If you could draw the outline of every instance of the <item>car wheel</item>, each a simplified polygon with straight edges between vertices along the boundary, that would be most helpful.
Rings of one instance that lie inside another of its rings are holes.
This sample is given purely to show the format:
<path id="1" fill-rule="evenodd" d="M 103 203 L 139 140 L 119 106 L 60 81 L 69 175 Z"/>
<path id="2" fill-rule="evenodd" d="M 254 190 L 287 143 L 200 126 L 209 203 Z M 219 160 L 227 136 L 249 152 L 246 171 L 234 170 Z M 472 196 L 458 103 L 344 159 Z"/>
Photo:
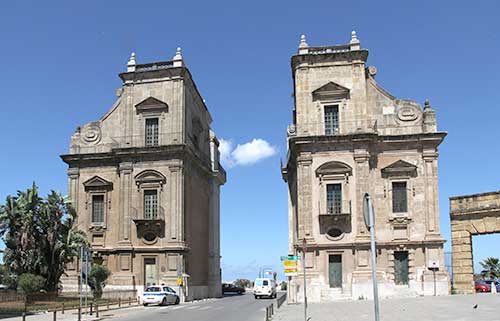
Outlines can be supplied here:
<path id="1" fill-rule="evenodd" d="M 164 297 L 161 303 L 161 305 L 167 305 L 167 301 L 166 297 Z"/>
<path id="2" fill-rule="evenodd" d="M 178 296 L 175 301 L 175 305 L 179 304 L 180 303 L 180 299 Z"/>
<path id="3" fill-rule="evenodd" d="M 255 297 L 254 295 L 255 299 L 259 299 L 259 298 L 256 294 Z"/>
<path id="4" fill-rule="evenodd" d="M 146 307 L 148 306 L 148 303 L 143 303 L 143 306 Z"/>

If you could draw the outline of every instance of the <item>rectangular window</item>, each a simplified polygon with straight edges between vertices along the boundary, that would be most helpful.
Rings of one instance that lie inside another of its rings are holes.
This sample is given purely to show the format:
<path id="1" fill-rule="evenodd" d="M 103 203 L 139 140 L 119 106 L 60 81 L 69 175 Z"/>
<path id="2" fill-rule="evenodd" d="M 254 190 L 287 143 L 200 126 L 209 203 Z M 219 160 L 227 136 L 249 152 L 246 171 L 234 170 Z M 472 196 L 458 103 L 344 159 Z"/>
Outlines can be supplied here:
<path id="1" fill-rule="evenodd" d="M 341 214 L 342 212 L 342 185 L 340 184 L 327 184 L 327 214 Z"/>
<path id="2" fill-rule="evenodd" d="M 92 223 L 103 223 L 104 221 L 104 195 L 93 195 L 92 198 Z"/>
<path id="3" fill-rule="evenodd" d="M 393 211 L 395 213 L 403 213 L 407 212 L 407 186 L 406 182 L 394 182 L 392 183 Z"/>
<path id="4" fill-rule="evenodd" d="M 158 210 L 157 191 L 155 190 L 145 190 L 144 193 L 144 218 L 147 219 L 156 219 L 157 217 Z"/>
<path id="5" fill-rule="evenodd" d="M 158 146 L 158 137 L 159 133 L 158 118 L 149 118 L 151 119 L 146 119 L 146 133 L 145 131 L 146 139 L 146 146 Z"/>
<path id="6" fill-rule="evenodd" d="M 339 133 L 339 118 L 338 105 L 335 105 L 331 106 L 325 106 L 324 109 L 324 115 L 325 131 L 325 135 L 335 135 Z"/>

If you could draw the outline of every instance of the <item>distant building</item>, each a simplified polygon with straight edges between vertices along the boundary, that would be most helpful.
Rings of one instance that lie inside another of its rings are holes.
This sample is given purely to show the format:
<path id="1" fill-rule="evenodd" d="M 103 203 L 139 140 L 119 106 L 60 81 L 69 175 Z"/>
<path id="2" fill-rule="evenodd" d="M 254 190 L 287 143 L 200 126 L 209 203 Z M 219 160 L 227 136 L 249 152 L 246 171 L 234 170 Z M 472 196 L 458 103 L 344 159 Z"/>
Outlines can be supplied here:
<path id="1" fill-rule="evenodd" d="M 437 130 L 436 113 L 426 101 L 423 109 L 416 101 L 394 98 L 375 81 L 376 68 L 365 66 L 369 52 L 362 48 L 354 31 L 350 43 L 345 45 L 310 47 L 303 35 L 297 53 L 291 60 L 294 89 L 293 123 L 288 128 L 288 160 L 281 172 L 289 188 L 289 254 L 297 254 L 305 238 L 307 246 L 305 260 L 309 300 L 318 302 L 346 298 L 369 298 L 373 296 L 368 232 L 363 219 L 362 201 L 364 193 L 369 192 L 374 202 L 376 220 L 377 262 L 380 296 L 394 296 L 432 295 L 434 290 L 433 274 L 427 267 L 433 260 L 441 267 L 436 273 L 437 295 L 447 294 L 449 287 L 448 275 L 444 267 L 443 239 L 440 233 L 438 198 L 438 147 L 447 134 Z M 300 270 L 300 276 L 292 276 L 289 289 L 291 302 L 303 300 L 302 275 Z"/>
<path id="2" fill-rule="evenodd" d="M 127 71 L 119 75 L 124 85 L 117 90 L 117 100 L 108 112 L 98 121 L 86 124 L 72 135 L 69 154 L 60 156 L 68 165 L 69 195 L 78 213 L 78 227 L 87 233 L 92 249 L 95 262 L 106 265 L 113 272 L 105 289 L 136 289 L 140 291 L 147 285 L 164 283 L 175 287 L 179 276 L 184 280 L 183 293 L 190 299 L 221 296 L 219 226 L 219 189 L 226 179 L 225 171 L 219 164 L 218 140 L 210 127 L 212 119 L 188 69 L 184 66 L 180 47 L 172 61 L 137 64 L 133 53 L 128 63 Z M 67 267 L 68 276 L 63 279 L 64 292 L 76 290 L 79 266 L 76 262 Z"/>

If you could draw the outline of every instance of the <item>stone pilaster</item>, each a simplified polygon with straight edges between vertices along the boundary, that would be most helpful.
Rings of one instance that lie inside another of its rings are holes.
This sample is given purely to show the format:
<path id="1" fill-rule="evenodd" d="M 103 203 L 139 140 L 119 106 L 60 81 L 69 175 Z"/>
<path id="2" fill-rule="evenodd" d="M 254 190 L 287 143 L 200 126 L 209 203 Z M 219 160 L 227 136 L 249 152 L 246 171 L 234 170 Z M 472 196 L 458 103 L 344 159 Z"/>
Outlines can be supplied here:
<path id="1" fill-rule="evenodd" d="M 132 163 L 122 163 L 119 165 L 120 185 L 120 204 L 119 227 L 119 231 L 120 245 L 131 245 L 130 237 L 131 221 L 132 220 L 131 213 L 132 210 L 131 205 L 132 179 L 132 175 L 133 167 Z"/>
<path id="2" fill-rule="evenodd" d="M 79 168 L 75 167 L 70 167 L 68 170 L 68 191 L 70 200 L 73 207 L 77 213 L 77 219 L 76 217 L 77 227 L 80 220 L 79 219 L 81 213 L 79 213 L 79 205 L 78 201 L 79 189 L 79 179 L 80 173 Z"/>
<path id="3" fill-rule="evenodd" d="M 170 240 L 175 241 L 184 242 L 184 215 L 183 192 L 184 186 L 183 167 L 180 165 L 174 165 L 169 167 L 170 173 L 170 205 L 169 209 L 170 219 Z"/>
<path id="4" fill-rule="evenodd" d="M 209 246 L 208 250 L 209 260 L 208 272 L 209 294 L 210 297 L 218 297 L 222 296 L 221 289 L 220 260 L 220 187 L 215 177 L 210 180 L 210 195 L 211 193 L 209 211 Z"/>
<path id="5" fill-rule="evenodd" d="M 355 213 L 356 229 L 357 233 L 356 235 L 356 239 L 369 240 L 369 234 L 364 222 L 363 211 L 363 198 L 365 193 L 369 191 L 369 154 L 367 150 L 354 150 L 354 159 L 356 163 L 356 172 L 355 176 L 356 182 L 356 197 L 355 204 L 356 202 Z"/>
<path id="6" fill-rule="evenodd" d="M 298 194 L 299 231 L 298 239 L 300 240 L 304 238 L 311 240 L 313 239 L 312 230 L 312 220 L 313 216 L 312 209 L 312 158 L 310 154 L 306 154 L 298 157 L 297 162 L 298 170 L 297 168 Z"/>
<path id="7" fill-rule="evenodd" d="M 437 165 L 437 159 L 438 155 L 436 151 L 423 151 L 424 169 L 425 179 L 426 207 L 425 211 L 426 219 L 426 238 L 440 238 L 439 231 L 439 222 L 438 193 L 437 171 L 436 173 Z"/>
<path id="8" fill-rule="evenodd" d="M 457 292 L 463 294 L 470 294 L 474 293 L 474 283 L 473 276 L 474 272 L 473 268 L 472 247 L 472 241 L 470 232 L 459 227 L 457 228 L 452 228 L 452 259 L 453 281 L 453 285 Z"/>

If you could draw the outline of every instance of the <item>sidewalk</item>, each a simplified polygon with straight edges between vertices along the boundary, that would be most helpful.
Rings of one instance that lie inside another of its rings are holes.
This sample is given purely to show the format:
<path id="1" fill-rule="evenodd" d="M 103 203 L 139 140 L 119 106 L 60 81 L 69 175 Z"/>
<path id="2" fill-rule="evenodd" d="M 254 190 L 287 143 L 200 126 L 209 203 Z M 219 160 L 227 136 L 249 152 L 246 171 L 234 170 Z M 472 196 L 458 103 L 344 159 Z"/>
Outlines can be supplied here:
<path id="1" fill-rule="evenodd" d="M 500 320 L 500 294 L 477 294 L 475 295 L 455 295 L 436 297 L 426 297 L 391 299 L 380 300 L 380 321 L 387 321 L 496 321 Z M 374 321 L 373 301 L 366 301 L 349 301 L 309 304 L 308 309 L 308 315 L 311 321 Z M 283 304 L 281 308 L 277 310 L 277 314 L 273 317 L 273 321 L 304 321 L 304 309 L 302 304 L 290 305 Z M 473 308 L 477 303 L 477 308 Z"/>
<path id="2" fill-rule="evenodd" d="M 98 317 L 97 318 L 94 311 L 93 316 L 82 314 L 81 319 L 83 321 L 93 321 L 111 318 L 124 313 L 138 309 L 142 308 L 142 306 L 137 306 L 126 307 L 118 309 L 112 309 L 100 312 Z M 53 321 L 53 312 L 39 312 L 41 313 L 28 314 L 26 317 L 26 321 Z M 78 319 L 77 310 L 66 311 L 63 315 L 59 310 L 56 316 L 58 321 L 77 321 Z M 0 315 L 0 320 L 5 321 L 22 321 L 22 316 L 7 317 Z"/>

